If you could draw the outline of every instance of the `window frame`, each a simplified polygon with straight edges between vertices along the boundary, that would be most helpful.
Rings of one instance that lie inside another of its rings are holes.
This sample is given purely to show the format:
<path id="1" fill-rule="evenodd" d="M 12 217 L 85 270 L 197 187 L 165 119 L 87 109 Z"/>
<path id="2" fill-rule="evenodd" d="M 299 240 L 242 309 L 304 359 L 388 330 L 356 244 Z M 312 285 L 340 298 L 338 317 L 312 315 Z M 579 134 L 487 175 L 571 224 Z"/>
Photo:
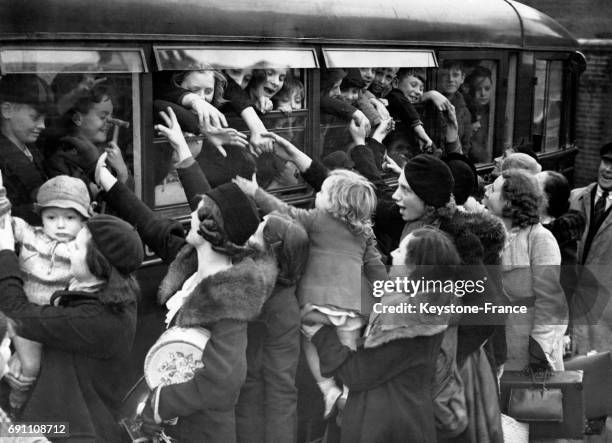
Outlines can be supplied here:
<path id="1" fill-rule="evenodd" d="M 544 111 L 542 126 L 542 131 L 540 147 L 536 152 L 539 154 L 549 154 L 561 151 L 568 147 L 570 133 L 569 122 L 570 112 L 568 102 L 568 76 L 567 54 L 549 53 L 542 53 L 534 52 L 532 70 L 531 111 L 530 138 L 533 143 L 534 129 L 533 115 L 535 102 L 536 76 L 536 62 L 541 61 L 546 61 L 546 78 L 544 102 Z M 551 149 L 546 149 L 547 135 L 548 113 L 548 109 L 550 97 L 550 84 L 551 66 L 552 62 L 561 62 L 561 78 L 560 82 L 561 92 L 561 97 L 560 123 L 558 138 L 559 138 L 558 147 Z"/>
<path id="2" fill-rule="evenodd" d="M 180 71 L 185 70 L 196 70 L 198 67 L 174 68 L 172 69 L 164 68 L 161 58 L 160 52 L 165 50 L 174 51 L 172 50 L 217 51 L 235 52 L 237 57 L 240 52 L 259 52 L 264 53 L 269 51 L 280 52 L 294 52 L 311 53 L 313 64 L 312 66 L 298 66 L 274 65 L 274 61 L 270 64 L 262 64 L 262 69 L 266 67 L 309 69 L 315 69 L 320 67 L 315 47 L 309 46 L 300 46 L 296 47 L 288 46 L 235 46 L 237 45 L 225 46 L 216 44 L 206 45 L 200 45 L 153 45 L 153 53 L 156 67 L 156 71 L 161 71 L 176 70 Z M 257 65 L 242 67 L 245 65 L 229 65 L 204 62 L 201 69 L 206 69 L 210 67 L 214 69 L 233 69 L 240 68 L 247 69 L 258 68 Z"/>
<path id="3" fill-rule="evenodd" d="M 69 74 L 72 73 L 88 73 L 111 74 L 123 74 L 132 73 L 141 74 L 149 72 L 147 61 L 144 50 L 142 46 L 98 46 L 100 45 L 91 46 L 83 44 L 78 46 L 72 45 L 67 46 L 61 45 L 9 45 L 0 47 L 0 71 L 2 75 L 10 73 L 15 74 L 24 74 L 29 73 L 38 74 L 61 73 Z M 4 67 L 4 62 L 2 59 L 2 53 L 5 51 L 49 51 L 53 50 L 60 51 L 66 51 L 83 52 L 88 51 L 111 52 L 123 52 L 132 51 L 138 53 L 142 69 L 133 71 L 131 70 L 111 71 L 103 70 L 77 70 L 47 71 L 11 71 L 5 72 Z"/>
<path id="4" fill-rule="evenodd" d="M 504 128 L 505 124 L 503 116 L 506 108 L 506 102 L 508 89 L 509 51 L 505 50 L 496 51 L 466 50 L 451 51 L 447 50 L 441 50 L 436 53 L 441 66 L 445 60 L 492 60 L 497 62 L 497 71 L 495 103 L 495 114 L 493 123 L 493 138 L 492 157 L 491 162 L 478 163 L 476 164 L 479 169 L 493 166 L 495 158 L 499 152 L 503 152 L 504 138 Z M 437 88 L 437 79 L 432 79 L 431 87 Z M 509 129 L 513 132 L 513 129 Z"/>

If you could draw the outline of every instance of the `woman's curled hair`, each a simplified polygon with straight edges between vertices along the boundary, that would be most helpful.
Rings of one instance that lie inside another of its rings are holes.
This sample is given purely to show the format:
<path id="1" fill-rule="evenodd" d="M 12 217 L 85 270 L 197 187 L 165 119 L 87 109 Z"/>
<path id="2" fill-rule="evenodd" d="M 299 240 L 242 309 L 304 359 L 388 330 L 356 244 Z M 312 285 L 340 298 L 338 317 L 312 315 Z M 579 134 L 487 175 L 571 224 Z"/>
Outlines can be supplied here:
<path id="1" fill-rule="evenodd" d="M 571 190 L 568 180 L 563 174 L 553 171 L 546 171 L 546 176 L 544 182 L 543 188 L 546 200 L 547 200 L 546 213 L 552 217 L 557 218 L 566 213 L 569 209 L 570 205 L 569 201 Z"/>
<path id="2" fill-rule="evenodd" d="M 212 102 L 211 104 L 217 108 L 228 101 L 224 98 L 225 90 L 227 86 L 227 80 L 223 73 L 213 68 L 209 68 L 205 69 L 178 71 L 172 75 L 171 80 L 172 85 L 178 88 L 181 88 L 181 84 L 190 73 L 197 72 L 203 73 L 208 72 L 212 72 L 215 81 Z"/>
<path id="3" fill-rule="evenodd" d="M 210 243 L 215 251 L 222 253 L 236 259 L 240 259 L 249 254 L 249 248 L 232 242 L 224 228 L 224 223 L 221 211 L 217 204 L 208 196 L 204 194 L 200 196 L 201 202 L 197 215 L 200 222 L 198 232 L 204 239 Z"/>
<path id="4" fill-rule="evenodd" d="M 501 192 L 505 204 L 502 210 L 502 216 L 511 220 L 513 226 L 524 228 L 539 223 L 540 219 L 540 212 L 544 201 L 543 194 L 538 185 L 534 176 L 524 170 L 514 169 L 505 170 L 502 175 L 504 179 Z"/>

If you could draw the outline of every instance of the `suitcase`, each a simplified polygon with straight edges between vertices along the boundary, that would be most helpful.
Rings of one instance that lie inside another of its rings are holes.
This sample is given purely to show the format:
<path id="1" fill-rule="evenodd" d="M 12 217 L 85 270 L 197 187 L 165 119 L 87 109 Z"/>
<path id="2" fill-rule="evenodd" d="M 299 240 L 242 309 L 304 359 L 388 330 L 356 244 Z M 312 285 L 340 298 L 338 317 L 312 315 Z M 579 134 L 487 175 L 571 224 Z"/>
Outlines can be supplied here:
<path id="1" fill-rule="evenodd" d="M 539 376 L 533 377 L 523 371 L 505 371 L 501 379 L 501 409 L 504 414 L 508 414 L 508 407 L 511 388 L 558 388 L 562 390 L 563 417 L 562 421 L 524 421 L 530 424 L 529 431 L 530 438 L 581 438 L 584 432 L 585 418 L 583 396 L 583 371 L 565 371 L 553 372 L 546 379 Z"/>
<path id="2" fill-rule="evenodd" d="M 565 361 L 565 370 L 582 370 L 584 373 L 583 380 L 585 407 L 585 415 L 589 419 L 612 415 L 612 358 L 609 351 L 588 355 L 577 356 L 569 360 Z"/>

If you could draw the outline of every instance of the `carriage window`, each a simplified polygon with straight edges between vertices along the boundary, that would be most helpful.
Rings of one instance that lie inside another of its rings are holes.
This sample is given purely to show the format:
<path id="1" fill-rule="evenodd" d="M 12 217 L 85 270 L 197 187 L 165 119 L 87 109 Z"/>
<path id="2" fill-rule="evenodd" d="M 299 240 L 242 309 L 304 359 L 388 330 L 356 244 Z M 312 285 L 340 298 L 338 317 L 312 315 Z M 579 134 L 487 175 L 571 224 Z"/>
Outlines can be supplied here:
<path id="1" fill-rule="evenodd" d="M 44 158 L 45 168 L 51 176 L 65 174 L 83 179 L 88 186 L 92 198 L 96 197 L 99 191 L 90 174 L 91 162 L 103 152 L 108 152 L 107 163 L 120 180 L 140 194 L 140 188 L 139 95 L 139 74 L 145 67 L 140 51 L 100 49 L 10 49 L 3 48 L 0 53 L 3 79 L 11 79 L 17 90 L 34 90 L 41 104 L 37 108 L 45 117 L 45 130 L 34 140 L 25 140 L 31 147 L 34 143 Z M 22 91 L 22 97 L 16 96 L 7 101 L 18 102 L 26 93 Z"/>
<path id="2" fill-rule="evenodd" d="M 545 152 L 559 149 L 562 107 L 562 96 L 563 66 L 562 61 L 535 60 L 535 73 L 536 81 L 534 93 L 532 136 L 534 148 L 535 152 Z"/>
<path id="3" fill-rule="evenodd" d="M 494 146 L 495 124 L 495 110 L 498 62 L 494 60 L 481 60 L 465 59 L 463 60 L 445 60 L 437 74 L 437 90 L 446 96 L 455 107 L 459 128 L 459 136 L 463 151 L 467 155 L 476 163 L 485 163 L 490 162 L 500 153 L 501 147 Z"/>
<path id="4" fill-rule="evenodd" d="M 433 51 L 370 49 L 345 49 L 325 48 L 323 52 L 328 69 L 321 70 L 320 92 L 321 102 L 321 146 L 320 159 L 330 168 L 352 168 L 357 161 L 359 172 L 374 180 L 386 177 L 381 167 L 385 152 L 401 163 L 410 151 L 414 138 L 410 138 L 412 123 L 407 121 L 399 103 L 398 95 L 412 103 L 410 107 L 416 107 L 418 112 L 422 110 L 421 101 L 424 91 L 428 85 L 428 69 L 438 65 Z M 363 131 L 369 125 L 370 131 L 365 148 L 355 148 L 363 143 Z"/>
<path id="5" fill-rule="evenodd" d="M 193 154 L 213 187 L 229 181 L 236 175 L 250 177 L 255 170 L 259 184 L 269 190 L 292 188 L 301 184 L 302 180 L 295 166 L 272 153 L 254 155 L 256 146 L 271 141 L 259 134 L 271 130 L 302 149 L 305 143 L 305 129 L 308 117 L 306 97 L 306 67 L 317 66 L 313 50 L 241 49 L 205 48 L 181 49 L 155 48 L 159 68 L 168 70 L 154 74 L 153 81 L 156 112 L 170 104 L 180 114 L 179 119 Z M 173 165 L 171 148 L 165 140 L 156 138 L 153 162 L 156 207 L 185 203 L 186 198 Z M 213 106 L 225 114 L 229 127 L 244 134 L 246 142 L 236 143 L 221 132 L 216 134 L 200 126 L 194 112 L 198 102 L 202 106 Z M 221 154 L 220 145 L 226 155 Z"/>

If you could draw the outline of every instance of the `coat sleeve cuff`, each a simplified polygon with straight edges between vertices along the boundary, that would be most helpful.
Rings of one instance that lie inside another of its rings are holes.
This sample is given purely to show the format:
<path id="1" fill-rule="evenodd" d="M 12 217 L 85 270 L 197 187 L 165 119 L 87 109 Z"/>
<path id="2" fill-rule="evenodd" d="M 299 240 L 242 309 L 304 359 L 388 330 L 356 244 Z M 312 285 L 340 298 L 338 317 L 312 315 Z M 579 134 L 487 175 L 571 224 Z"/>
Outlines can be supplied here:
<path id="1" fill-rule="evenodd" d="M 327 177 L 329 170 L 318 160 L 313 158 L 311 165 L 307 170 L 302 173 L 302 176 L 307 183 L 316 190 L 320 190 L 323 182 Z"/>

